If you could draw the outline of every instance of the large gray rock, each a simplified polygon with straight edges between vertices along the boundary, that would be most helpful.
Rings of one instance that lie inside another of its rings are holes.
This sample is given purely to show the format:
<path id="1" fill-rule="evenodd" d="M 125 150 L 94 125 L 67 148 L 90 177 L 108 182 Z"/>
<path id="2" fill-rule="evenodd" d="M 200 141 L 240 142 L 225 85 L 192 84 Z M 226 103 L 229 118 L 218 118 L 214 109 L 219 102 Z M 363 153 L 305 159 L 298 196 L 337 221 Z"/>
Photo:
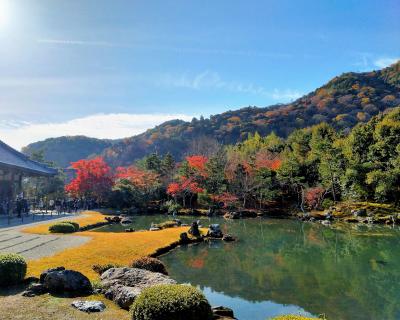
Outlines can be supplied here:
<path id="1" fill-rule="evenodd" d="M 223 237 L 223 233 L 222 232 L 219 224 L 211 224 L 209 227 L 207 234 L 207 236 L 214 238 L 221 238 Z"/>
<path id="2" fill-rule="evenodd" d="M 92 286 L 88 278 L 79 272 L 71 270 L 62 270 L 58 271 L 48 272 L 43 281 L 43 285 L 46 287 L 49 292 L 67 293 L 82 294 L 91 293 L 93 290 Z"/>
<path id="3" fill-rule="evenodd" d="M 156 285 L 163 284 L 174 284 L 177 282 L 167 276 L 160 273 L 151 272 L 146 270 L 134 268 L 112 268 L 101 274 L 101 284 L 104 289 L 106 297 L 119 305 L 122 309 L 129 309 L 130 306 L 143 289 Z"/>
<path id="4" fill-rule="evenodd" d="M 65 267 L 61 266 L 59 267 L 51 268 L 46 270 L 41 273 L 40 278 L 40 283 L 44 283 L 44 280 L 48 274 L 52 272 L 61 271 L 65 270 Z"/>
<path id="5" fill-rule="evenodd" d="M 86 301 L 76 300 L 71 303 L 72 306 L 81 311 L 89 313 L 97 312 L 101 312 L 105 310 L 107 308 L 106 307 L 103 302 L 99 301 Z"/>

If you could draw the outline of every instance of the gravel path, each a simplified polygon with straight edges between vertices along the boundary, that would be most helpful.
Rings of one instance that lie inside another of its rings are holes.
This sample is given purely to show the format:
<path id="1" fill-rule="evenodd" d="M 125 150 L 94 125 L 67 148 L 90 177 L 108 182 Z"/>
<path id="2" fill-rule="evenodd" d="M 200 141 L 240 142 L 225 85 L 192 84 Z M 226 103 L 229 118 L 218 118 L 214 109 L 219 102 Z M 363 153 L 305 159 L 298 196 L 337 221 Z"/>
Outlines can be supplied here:
<path id="1" fill-rule="evenodd" d="M 0 253 L 17 253 L 23 255 L 27 260 L 31 260 L 53 255 L 58 252 L 73 247 L 79 246 L 84 244 L 90 240 L 90 237 L 71 235 L 41 235 L 29 234 L 21 232 L 21 229 L 26 228 L 27 224 L 9 228 L 0 228 Z M 34 225 L 49 222 L 47 221 L 31 224 Z M 67 220 L 63 216 L 62 220 Z"/>

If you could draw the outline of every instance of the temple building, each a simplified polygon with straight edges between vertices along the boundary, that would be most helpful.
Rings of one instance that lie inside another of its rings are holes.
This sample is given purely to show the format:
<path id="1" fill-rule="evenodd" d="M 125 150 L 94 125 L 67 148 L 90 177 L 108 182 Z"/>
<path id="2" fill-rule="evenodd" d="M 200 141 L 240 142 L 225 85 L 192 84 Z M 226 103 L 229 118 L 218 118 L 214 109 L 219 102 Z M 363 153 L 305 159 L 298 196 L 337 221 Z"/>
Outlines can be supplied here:
<path id="1" fill-rule="evenodd" d="M 7 202 L 13 202 L 22 191 L 21 184 L 24 177 L 40 176 L 49 177 L 55 176 L 58 171 L 45 165 L 31 160 L 25 155 L 19 152 L 1 141 L 0 142 L 0 204 Z M 0 212 L 4 210 L 0 210 Z"/>

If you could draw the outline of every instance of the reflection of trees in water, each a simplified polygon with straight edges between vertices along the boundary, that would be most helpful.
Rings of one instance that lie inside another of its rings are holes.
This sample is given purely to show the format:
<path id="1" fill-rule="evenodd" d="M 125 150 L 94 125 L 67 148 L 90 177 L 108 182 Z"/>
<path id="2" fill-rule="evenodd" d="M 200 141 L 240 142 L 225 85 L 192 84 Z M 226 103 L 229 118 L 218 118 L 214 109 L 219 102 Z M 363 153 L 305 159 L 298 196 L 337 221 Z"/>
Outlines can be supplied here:
<path id="1" fill-rule="evenodd" d="M 228 229 L 240 239 L 237 243 L 201 245 L 181 249 L 165 257 L 171 273 L 178 281 L 189 281 L 193 284 L 212 288 L 229 296 L 237 296 L 250 301 L 272 300 L 284 304 L 294 304 L 314 313 L 326 313 L 330 319 L 397 319 L 400 309 L 396 304 L 400 297 L 400 254 L 398 250 L 400 233 L 387 229 L 380 231 L 381 236 L 374 236 L 375 230 L 362 232 L 354 231 L 347 227 L 342 230 L 336 230 L 314 224 L 289 221 L 277 221 L 243 220 L 234 223 L 230 222 Z M 193 268 L 190 263 L 197 257 L 201 258 L 202 268 Z M 366 237 L 365 232 L 372 235 Z"/>

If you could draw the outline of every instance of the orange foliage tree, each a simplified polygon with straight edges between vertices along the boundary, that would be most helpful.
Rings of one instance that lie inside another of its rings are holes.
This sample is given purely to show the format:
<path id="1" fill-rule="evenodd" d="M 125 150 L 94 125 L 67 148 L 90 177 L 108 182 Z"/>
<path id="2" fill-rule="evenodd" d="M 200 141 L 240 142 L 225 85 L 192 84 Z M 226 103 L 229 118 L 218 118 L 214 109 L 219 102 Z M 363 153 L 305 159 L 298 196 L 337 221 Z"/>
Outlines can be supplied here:
<path id="1" fill-rule="evenodd" d="M 101 156 L 90 160 L 80 160 L 72 163 L 71 166 L 76 172 L 75 178 L 65 187 L 65 191 L 73 197 L 85 198 L 92 197 L 99 201 L 104 200 L 105 196 L 110 192 L 114 182 L 114 178 L 111 167 L 107 165 Z"/>

